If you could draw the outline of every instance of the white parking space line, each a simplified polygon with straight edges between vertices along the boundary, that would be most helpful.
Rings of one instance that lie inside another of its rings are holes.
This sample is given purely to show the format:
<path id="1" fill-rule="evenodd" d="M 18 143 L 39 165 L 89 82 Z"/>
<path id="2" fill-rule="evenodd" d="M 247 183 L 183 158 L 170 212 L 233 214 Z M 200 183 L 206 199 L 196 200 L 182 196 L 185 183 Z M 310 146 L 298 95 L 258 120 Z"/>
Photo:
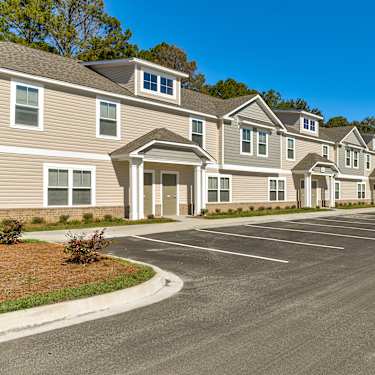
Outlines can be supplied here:
<path id="1" fill-rule="evenodd" d="M 375 225 L 375 223 L 369 222 L 365 223 L 367 222 L 360 221 L 362 222 L 356 221 L 343 220 L 337 219 L 331 219 L 321 218 L 317 218 L 312 220 L 318 220 L 332 222 L 339 222 L 351 224 L 362 224 L 371 225 Z"/>
<path id="2" fill-rule="evenodd" d="M 299 245 L 316 247 L 329 248 L 343 250 L 344 248 L 342 247 L 334 246 L 319 244 L 303 242 L 279 239 L 267 237 L 263 237 L 247 235 L 234 233 L 223 232 L 210 230 L 202 229 L 194 229 L 197 231 L 210 233 L 224 235 L 239 237 L 246 238 L 258 239 L 261 240 L 278 242 L 295 244 Z"/>
<path id="3" fill-rule="evenodd" d="M 289 221 L 283 221 L 286 223 L 290 223 L 302 225 L 309 225 L 314 226 L 329 227 L 346 229 L 352 229 L 352 227 L 324 224 L 313 223 L 303 222 L 293 221 L 287 220 Z M 364 237 L 351 235 L 339 235 L 343 237 L 362 239 L 375 240 L 375 238 L 368 237 Z M 362 228 L 354 228 L 357 229 L 364 229 Z M 325 234 L 327 233 L 325 232 L 321 232 Z"/>
<path id="4" fill-rule="evenodd" d="M 282 263 L 289 263 L 289 261 L 285 260 L 254 255 L 242 253 L 238 253 L 224 250 L 217 249 L 198 246 L 181 243 L 174 242 L 154 239 L 135 235 L 131 236 L 131 237 L 143 240 L 154 242 L 167 244 L 177 246 L 198 249 L 213 252 L 245 257 L 258 259 Z"/>
<path id="5" fill-rule="evenodd" d="M 261 228 L 265 229 L 269 229 L 283 231 L 288 231 L 305 233 L 320 234 L 331 236 L 342 237 L 353 238 L 358 239 L 362 239 L 375 240 L 375 238 L 357 236 L 353 235 L 349 235 L 334 233 L 330 233 L 326 232 L 309 230 L 295 229 L 290 228 L 274 227 L 270 227 L 252 224 L 244 224 L 244 226 Z M 290 221 L 284 221 L 287 223 L 303 224 L 305 223 L 301 223 Z"/>
<path id="6" fill-rule="evenodd" d="M 367 231 L 374 232 L 375 230 L 375 229 L 370 229 L 358 227 L 349 226 L 345 225 L 330 225 L 326 224 L 323 226 L 328 226 L 340 228 L 344 228 L 363 231 Z M 357 222 L 348 222 L 336 220 L 324 219 L 311 219 L 314 220 L 318 220 L 332 222 L 347 223 L 351 224 L 349 223 L 360 224 Z"/>

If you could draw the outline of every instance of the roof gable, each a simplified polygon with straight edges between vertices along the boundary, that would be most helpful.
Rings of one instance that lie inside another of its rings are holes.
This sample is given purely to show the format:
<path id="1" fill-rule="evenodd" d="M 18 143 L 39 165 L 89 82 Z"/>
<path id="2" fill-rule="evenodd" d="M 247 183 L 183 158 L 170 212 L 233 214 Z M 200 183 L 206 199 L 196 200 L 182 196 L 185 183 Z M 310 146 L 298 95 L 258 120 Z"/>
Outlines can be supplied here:
<path id="1" fill-rule="evenodd" d="M 341 141 L 343 143 L 348 143 L 348 144 L 360 147 L 364 147 L 367 148 L 367 144 L 366 143 L 362 137 L 360 133 L 356 127 L 352 127 L 354 128 L 349 132 L 346 135 Z"/>

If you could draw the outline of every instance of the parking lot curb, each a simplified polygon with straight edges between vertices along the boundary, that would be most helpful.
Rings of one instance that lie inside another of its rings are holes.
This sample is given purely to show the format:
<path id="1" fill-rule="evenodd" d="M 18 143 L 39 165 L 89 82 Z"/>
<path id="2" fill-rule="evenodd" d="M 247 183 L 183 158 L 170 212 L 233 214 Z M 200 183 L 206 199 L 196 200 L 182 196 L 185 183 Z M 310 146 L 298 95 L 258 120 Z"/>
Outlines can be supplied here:
<path id="1" fill-rule="evenodd" d="M 141 262 L 132 261 L 132 262 L 147 265 L 153 268 L 156 273 L 154 277 L 147 281 L 141 284 L 130 288 L 101 295 L 43 306 L 13 312 L 5 313 L 0 315 L 0 342 L 5 342 L 19 338 L 78 324 L 92 320 L 98 319 L 122 313 L 159 302 L 172 296 L 181 290 L 183 286 L 183 282 L 181 278 L 172 273 L 163 270 L 155 266 Z"/>

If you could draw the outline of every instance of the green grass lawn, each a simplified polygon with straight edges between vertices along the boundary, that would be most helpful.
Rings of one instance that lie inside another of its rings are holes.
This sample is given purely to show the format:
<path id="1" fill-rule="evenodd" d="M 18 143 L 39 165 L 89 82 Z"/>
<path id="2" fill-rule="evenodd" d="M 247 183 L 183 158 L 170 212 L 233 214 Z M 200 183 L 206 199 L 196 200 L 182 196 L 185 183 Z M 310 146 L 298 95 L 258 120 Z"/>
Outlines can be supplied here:
<path id="1" fill-rule="evenodd" d="M 374 204 L 353 204 L 351 205 L 346 205 L 336 206 L 337 209 L 349 209 L 366 208 L 374 208 L 375 206 Z"/>
<path id="2" fill-rule="evenodd" d="M 323 211 L 323 209 L 318 208 L 291 208 L 289 209 L 269 209 L 249 211 L 234 211 L 231 213 L 227 212 L 213 213 L 209 213 L 204 216 L 205 219 L 220 219 L 231 218 L 250 217 L 257 216 L 276 215 L 296 213 L 303 213 L 310 212 Z"/>
<path id="3" fill-rule="evenodd" d="M 29 223 L 25 224 L 24 230 L 25 232 L 42 231 L 60 230 L 77 229 L 85 228 L 102 227 L 121 226 L 126 225 L 149 224 L 164 223 L 174 222 L 175 220 L 167 218 L 154 218 L 152 219 L 134 220 L 118 219 L 114 219 L 110 221 L 103 220 L 99 221 L 83 222 L 77 221 L 73 221 L 65 223 L 47 223 L 33 224 Z"/>

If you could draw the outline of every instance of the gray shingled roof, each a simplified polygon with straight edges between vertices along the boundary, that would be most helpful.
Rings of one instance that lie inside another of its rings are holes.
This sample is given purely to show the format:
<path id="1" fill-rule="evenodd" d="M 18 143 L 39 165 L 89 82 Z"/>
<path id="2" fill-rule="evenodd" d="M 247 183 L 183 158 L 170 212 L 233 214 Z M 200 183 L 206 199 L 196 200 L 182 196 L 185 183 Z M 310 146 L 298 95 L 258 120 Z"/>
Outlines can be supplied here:
<path id="1" fill-rule="evenodd" d="M 175 133 L 165 128 L 157 128 L 153 130 L 130 142 L 124 146 L 114 151 L 109 155 L 113 156 L 126 155 L 154 140 L 178 143 L 195 145 L 195 143 L 190 140 Z"/>
<path id="2" fill-rule="evenodd" d="M 320 127 L 319 134 L 320 138 L 335 142 L 339 142 L 356 126 L 344 126 L 342 127 L 331 127 L 333 128 Z"/>
<path id="3" fill-rule="evenodd" d="M 129 96 L 134 96 L 133 93 L 106 77 L 96 72 L 89 67 L 82 65 L 77 59 L 63 57 L 52 53 L 42 51 L 10 42 L 0 42 L 0 67 L 5 68 L 23 73 L 39 76 L 65 82 L 84 86 L 117 94 Z M 243 104 L 255 95 L 249 95 L 225 100 L 190 90 L 186 89 L 181 89 L 181 107 L 190 110 L 210 114 L 216 116 L 221 116 Z M 164 103 L 166 102 L 155 99 L 146 99 L 151 102 Z M 180 107 L 180 106 L 168 103 L 170 106 Z"/>
<path id="4" fill-rule="evenodd" d="M 368 146 L 371 145 L 372 145 L 372 140 L 374 139 L 375 135 L 375 134 L 369 133 L 361 133 L 361 135 L 365 142 Z"/>
<path id="5" fill-rule="evenodd" d="M 315 164 L 319 162 L 324 163 L 331 163 L 338 169 L 337 165 L 334 162 L 327 159 L 316 153 L 309 153 L 298 163 L 291 169 L 294 171 L 306 171 L 311 169 Z"/>
<path id="6" fill-rule="evenodd" d="M 125 95 L 129 95 L 130 92 L 116 83 L 96 72 L 80 64 L 78 60 L 64 57 L 51 53 L 9 42 L 0 42 L 0 67 L 9 69 L 28 74 L 40 76 L 65 82 L 84 86 L 117 94 Z"/>

